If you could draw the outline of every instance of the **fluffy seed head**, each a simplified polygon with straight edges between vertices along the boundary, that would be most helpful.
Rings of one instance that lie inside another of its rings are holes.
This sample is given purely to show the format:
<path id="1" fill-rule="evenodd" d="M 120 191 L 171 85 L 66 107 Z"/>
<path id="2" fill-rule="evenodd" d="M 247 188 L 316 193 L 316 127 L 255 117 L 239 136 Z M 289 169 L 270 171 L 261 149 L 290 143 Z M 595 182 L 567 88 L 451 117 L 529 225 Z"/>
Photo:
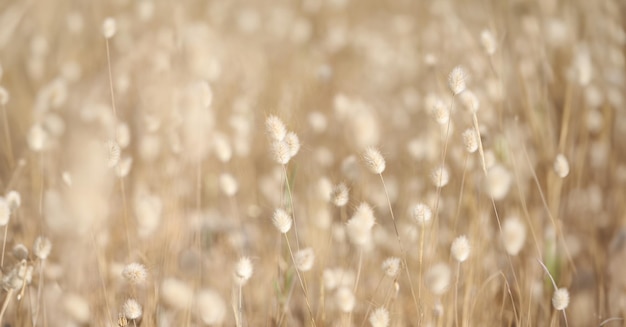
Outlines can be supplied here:
<path id="1" fill-rule="evenodd" d="M 446 105 L 441 100 L 437 100 L 434 104 L 432 109 L 431 114 L 438 124 L 443 125 L 444 125 L 448 124 L 450 117 L 450 113 Z"/>
<path id="2" fill-rule="evenodd" d="M 295 265 L 297 269 L 303 272 L 309 271 L 313 267 L 315 256 L 314 252 L 312 248 L 306 248 L 295 252 L 294 257 Z"/>
<path id="3" fill-rule="evenodd" d="M 269 115 L 271 116 L 267 117 L 265 122 L 266 130 L 271 139 L 275 141 L 282 141 L 285 137 L 287 135 L 287 131 L 284 124 L 281 119 L 273 115 Z"/>
<path id="4" fill-rule="evenodd" d="M 113 17 L 109 17 L 104 20 L 104 21 L 102 25 L 102 32 L 105 38 L 109 39 L 113 37 L 115 35 L 117 27 L 116 25 L 116 21 Z"/>
<path id="5" fill-rule="evenodd" d="M 555 310 L 562 310 L 566 309 L 569 303 L 570 298 L 568 290 L 565 288 L 558 288 L 554 293 L 552 299 L 552 304 Z"/>
<path id="6" fill-rule="evenodd" d="M 222 173 L 219 178 L 219 182 L 220 188 L 225 195 L 229 197 L 233 196 L 237 193 L 238 189 L 238 185 L 237 181 L 231 174 L 227 173 Z"/>
<path id="7" fill-rule="evenodd" d="M 10 215 L 11 211 L 8 203 L 4 197 L 0 197 L 0 226 L 4 226 L 8 224 L 10 217 Z"/>
<path id="8" fill-rule="evenodd" d="M 233 150 L 230 143 L 229 138 L 225 135 L 221 133 L 215 133 L 213 141 L 213 150 L 216 156 L 221 162 L 225 163 L 231 160 L 233 154 Z"/>
<path id="9" fill-rule="evenodd" d="M 372 147 L 368 147 L 365 151 L 363 155 L 363 159 L 366 165 L 371 172 L 375 174 L 381 174 L 385 169 L 386 165 L 385 160 L 381 154 L 378 150 Z"/>
<path id="10" fill-rule="evenodd" d="M 432 170 L 431 176 L 431 180 L 436 187 L 443 187 L 447 185 L 449 181 L 449 173 L 447 168 L 442 166 L 440 166 Z"/>
<path id="11" fill-rule="evenodd" d="M 223 299 L 221 297 L 218 292 L 210 289 L 204 289 L 199 291 L 195 298 L 195 306 L 198 317 L 204 324 L 211 325 L 222 325 L 227 312 L 226 306 Z"/>
<path id="12" fill-rule="evenodd" d="M 389 325 L 390 318 L 389 317 L 389 313 L 387 309 L 383 307 L 378 307 L 380 308 L 377 308 L 372 312 L 370 316 L 369 321 L 372 327 L 388 327 Z"/>
<path id="13" fill-rule="evenodd" d="M 12 190 L 7 193 L 5 198 L 8 204 L 9 208 L 13 211 L 20 207 L 21 203 L 21 196 L 19 192 Z"/>
<path id="14" fill-rule="evenodd" d="M 0 86 L 0 106 L 4 106 L 8 103 L 10 99 L 10 95 L 8 91 L 4 87 Z"/>
<path id="15" fill-rule="evenodd" d="M 251 260 L 247 257 L 241 257 L 236 265 L 234 275 L 235 281 L 238 285 L 243 286 L 249 279 L 253 273 L 253 266 Z"/>
<path id="16" fill-rule="evenodd" d="M 356 303 L 356 299 L 350 288 L 344 286 L 337 290 L 335 297 L 336 302 L 340 310 L 346 313 L 348 313 L 353 310 Z"/>
<path id="17" fill-rule="evenodd" d="M 502 239 L 504 243 L 504 247 L 509 255 L 516 256 L 521 250 L 525 242 L 526 234 L 526 227 L 520 219 L 516 217 L 507 218 L 503 223 L 502 230 Z"/>
<path id="18" fill-rule="evenodd" d="M 132 299 L 127 299 L 123 306 L 123 309 L 124 315 L 127 319 L 134 320 L 139 319 L 142 315 L 142 306 L 135 300 L 131 298 Z"/>
<path id="19" fill-rule="evenodd" d="M 133 159 L 130 157 L 122 157 L 115 167 L 115 172 L 117 177 L 122 178 L 128 176 L 132 167 Z"/>
<path id="20" fill-rule="evenodd" d="M 85 298 L 76 294 L 70 294 L 65 295 L 62 299 L 62 306 L 65 312 L 75 323 L 82 324 L 87 324 L 91 317 L 91 313 L 89 303 Z"/>
<path id="21" fill-rule="evenodd" d="M 63 172 L 61 176 L 63 181 L 64 182 L 66 186 L 71 187 L 73 183 L 72 176 L 69 172 L 65 171 L 66 172 Z"/>
<path id="22" fill-rule="evenodd" d="M 448 85 L 453 94 L 456 95 L 462 92 L 466 89 L 466 81 L 467 75 L 465 71 L 461 66 L 456 66 L 451 72 L 448 77 Z"/>
<path id="23" fill-rule="evenodd" d="M 356 209 L 351 219 L 356 219 L 361 223 L 365 225 L 366 228 L 370 229 L 374 226 L 375 222 L 375 218 L 373 210 L 371 206 L 365 202 L 361 202 Z"/>
<path id="24" fill-rule="evenodd" d="M 292 150 L 287 142 L 283 140 L 279 141 L 274 141 L 272 144 L 272 151 L 273 157 L 276 162 L 280 164 L 285 165 L 290 161 L 291 157 Z"/>
<path id="25" fill-rule="evenodd" d="M 487 189 L 491 196 L 496 200 L 500 200 L 504 198 L 508 193 L 510 186 L 512 182 L 512 177 L 509 171 L 502 165 L 497 164 L 489 168 L 487 176 L 485 180 Z"/>
<path id="26" fill-rule="evenodd" d="M 348 189 L 344 183 L 339 183 L 341 184 L 336 185 L 333 189 L 330 196 L 331 200 L 336 206 L 341 207 L 345 206 L 347 203 L 349 199 L 349 193 Z"/>
<path id="27" fill-rule="evenodd" d="M 480 40 L 481 38 L 481 43 L 485 51 L 488 55 L 492 55 L 495 53 L 497 46 L 495 38 L 493 34 L 490 30 L 483 30 L 481 33 Z"/>
<path id="28" fill-rule="evenodd" d="M 48 132 L 43 128 L 41 124 L 34 124 L 30 129 L 27 136 L 27 141 L 30 149 L 36 152 L 43 150 L 49 137 Z"/>
<path id="29" fill-rule="evenodd" d="M 161 289 L 160 296 L 162 301 L 169 306 L 177 309 L 182 310 L 189 309 L 193 299 L 193 289 L 185 283 L 177 279 L 168 277 L 163 280 L 161 284 L 160 291 Z"/>
<path id="30" fill-rule="evenodd" d="M 273 215 L 272 221 L 276 228 L 282 233 L 287 233 L 290 229 L 292 225 L 292 219 L 290 215 L 285 211 L 284 210 L 279 208 L 280 209 L 276 209 Z"/>
<path id="31" fill-rule="evenodd" d="M 109 167 L 115 167 L 120 160 L 121 154 L 121 149 L 119 145 L 114 140 L 110 140 L 105 143 L 105 148 L 107 152 L 108 164 Z"/>
<path id="32" fill-rule="evenodd" d="M 20 243 L 15 245 L 12 250 L 12 254 L 16 259 L 20 261 L 22 260 L 26 260 L 28 257 L 29 252 L 27 247 L 23 244 Z"/>
<path id="33" fill-rule="evenodd" d="M 428 223 L 429 223 L 432 218 L 432 212 L 430 208 L 430 207 L 423 203 L 417 203 L 413 208 L 413 217 L 420 226 L 422 226 Z"/>
<path id="34" fill-rule="evenodd" d="M 425 282 L 428 287 L 433 294 L 438 295 L 442 295 L 448 288 L 450 282 L 451 272 L 449 268 L 445 263 L 439 263 L 432 266 L 427 272 L 425 276 Z"/>
<path id="35" fill-rule="evenodd" d="M 375 223 L 375 219 L 372 208 L 366 203 L 361 203 L 357 208 L 351 218 L 346 225 L 346 231 L 352 243 L 358 246 L 366 246 L 372 239 L 371 230 Z"/>
<path id="36" fill-rule="evenodd" d="M 480 102 L 478 98 L 472 91 L 468 90 L 467 90 L 461 94 L 460 97 L 462 103 L 466 110 L 471 113 L 475 113 L 479 110 L 480 106 Z"/>
<path id="37" fill-rule="evenodd" d="M 288 132 L 285 137 L 284 141 L 287 145 L 289 150 L 289 154 L 290 158 L 294 157 L 298 152 L 300 148 L 300 142 L 298 136 L 293 132 Z"/>
<path id="38" fill-rule="evenodd" d="M 146 281 L 147 277 L 147 270 L 142 264 L 138 263 L 131 263 L 126 265 L 122 271 L 122 275 L 130 284 L 137 285 L 142 284 Z"/>
<path id="39" fill-rule="evenodd" d="M 554 162 L 554 170 L 559 177 L 561 178 L 565 178 L 569 173 L 570 169 L 568 161 L 566 157 L 562 154 L 558 154 Z"/>
<path id="40" fill-rule="evenodd" d="M 41 260 L 46 260 L 49 255 L 51 252 L 52 245 L 50 240 L 47 238 L 42 236 L 38 236 L 35 240 L 33 247 L 33 252 L 35 256 Z"/>
<path id="41" fill-rule="evenodd" d="M 459 262 L 464 262 L 469 256 L 471 248 L 468 240 L 466 236 L 463 235 L 456 238 L 453 242 L 451 246 L 451 252 L 454 258 Z"/>
<path id="42" fill-rule="evenodd" d="M 400 259 L 396 257 L 390 257 L 385 260 L 382 265 L 382 268 L 386 275 L 391 278 L 395 278 L 398 274 L 400 269 Z"/>
<path id="43" fill-rule="evenodd" d="M 476 132 L 473 128 L 469 128 L 462 133 L 463 141 L 466 151 L 470 153 L 474 153 L 478 148 L 479 147 L 478 140 L 478 136 Z"/>

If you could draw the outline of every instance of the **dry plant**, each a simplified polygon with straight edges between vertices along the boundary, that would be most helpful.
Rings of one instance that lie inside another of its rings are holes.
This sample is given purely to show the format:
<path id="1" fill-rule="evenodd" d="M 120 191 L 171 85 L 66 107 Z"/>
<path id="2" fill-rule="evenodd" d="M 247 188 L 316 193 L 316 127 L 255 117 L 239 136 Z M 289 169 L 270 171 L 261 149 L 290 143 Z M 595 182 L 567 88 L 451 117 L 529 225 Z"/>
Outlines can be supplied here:
<path id="1" fill-rule="evenodd" d="M 68 1 L 0 0 L 0 284 L 0 326 L 370 326 L 374 327 L 561 326 L 616 326 L 626 324 L 626 41 L 626 2 L 618 0 L 409 1 L 405 0 L 204 0 L 159 1 L 155 0 Z"/>

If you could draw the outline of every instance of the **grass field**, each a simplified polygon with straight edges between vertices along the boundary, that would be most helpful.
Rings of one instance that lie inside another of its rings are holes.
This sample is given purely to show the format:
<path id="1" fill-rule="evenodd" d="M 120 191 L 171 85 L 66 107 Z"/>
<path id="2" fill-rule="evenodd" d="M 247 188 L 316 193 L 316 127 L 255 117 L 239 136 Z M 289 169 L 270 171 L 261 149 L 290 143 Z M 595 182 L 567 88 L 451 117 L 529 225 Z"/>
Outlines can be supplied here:
<path id="1" fill-rule="evenodd" d="M 621 0 L 440 0 L 252 0 L 112 0 L 108 1 L 0 0 L 0 224 L 1 254 L 0 325 L 5 326 L 450 326 L 624 326 L 626 311 L 626 3 Z"/>

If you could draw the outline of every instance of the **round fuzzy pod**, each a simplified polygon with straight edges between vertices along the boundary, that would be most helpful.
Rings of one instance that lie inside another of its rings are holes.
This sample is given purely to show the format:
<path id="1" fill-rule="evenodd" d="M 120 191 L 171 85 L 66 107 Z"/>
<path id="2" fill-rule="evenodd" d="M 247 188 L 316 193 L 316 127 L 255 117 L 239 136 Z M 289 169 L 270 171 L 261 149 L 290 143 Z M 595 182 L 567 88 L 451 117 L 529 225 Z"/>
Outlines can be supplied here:
<path id="1" fill-rule="evenodd" d="M 9 204 L 4 197 L 0 197 L 0 226 L 4 226 L 7 225 L 10 219 L 11 212 Z"/>
<path id="2" fill-rule="evenodd" d="M 301 147 L 299 139 L 296 133 L 292 132 L 288 132 L 285 137 L 284 141 L 287 145 L 289 150 L 289 154 L 290 158 L 294 157 L 299 151 L 300 147 Z"/>
<path id="3" fill-rule="evenodd" d="M 560 178 L 564 178 L 569 175 L 570 170 L 569 163 L 566 157 L 562 154 L 558 154 L 555 159 L 553 166 L 555 172 Z"/>
<path id="4" fill-rule="evenodd" d="M 335 299 L 336 303 L 341 311 L 347 313 L 352 312 L 356 304 L 356 299 L 352 291 L 347 287 L 343 285 L 335 294 Z"/>
<path id="5" fill-rule="evenodd" d="M 443 125 L 444 125 L 448 124 L 450 117 L 450 112 L 442 100 L 437 100 L 434 104 L 432 109 L 431 110 L 431 114 L 438 124 Z"/>
<path id="6" fill-rule="evenodd" d="M 374 215 L 374 212 L 371 206 L 365 202 L 361 202 L 356 209 L 352 216 L 351 220 L 357 220 L 367 228 L 370 229 L 374 226 L 376 219 Z"/>
<path id="7" fill-rule="evenodd" d="M 7 193 L 5 197 L 11 211 L 15 210 L 21 206 L 21 196 L 19 192 L 12 190 Z"/>
<path id="8" fill-rule="evenodd" d="M 420 226 L 421 226 L 425 225 L 431 221 L 432 217 L 432 211 L 430 207 L 423 203 L 417 203 L 413 208 L 412 213 L 413 217 Z"/>
<path id="9" fill-rule="evenodd" d="M 141 318 L 142 314 L 142 307 L 136 300 L 131 298 L 132 299 L 127 299 L 123 305 L 123 311 L 124 315 L 127 319 L 134 320 Z"/>
<path id="10" fill-rule="evenodd" d="M 448 76 L 448 85 L 453 94 L 456 95 L 462 92 L 466 89 L 466 84 L 467 74 L 462 66 L 457 66 L 452 70 Z"/>
<path id="11" fill-rule="evenodd" d="M 400 270 L 400 259 L 396 257 L 390 257 L 385 260 L 382 264 L 382 268 L 386 275 L 391 278 L 395 278 L 398 274 Z"/>
<path id="12" fill-rule="evenodd" d="M 478 136 L 476 132 L 473 128 L 469 128 L 462 133 L 463 142 L 466 150 L 469 153 L 473 153 L 477 151 L 479 147 Z"/>
<path id="13" fill-rule="evenodd" d="M 372 327 L 388 327 L 390 322 L 389 313 L 387 309 L 383 307 L 379 307 L 374 310 L 370 315 L 369 321 Z"/>
<path id="14" fill-rule="evenodd" d="M 0 86 L 0 106 L 4 106 L 8 103 L 10 99 L 10 95 L 6 88 Z"/>
<path id="15" fill-rule="evenodd" d="M 178 310 L 189 310 L 193 299 L 193 294 L 194 292 L 192 288 L 184 282 L 177 279 L 169 277 L 170 278 L 166 278 L 161 282 L 160 293 L 161 300 L 167 305 Z"/>
<path id="16" fill-rule="evenodd" d="M 346 205 L 348 203 L 349 197 L 349 191 L 347 187 L 344 183 L 340 183 L 334 187 L 330 195 L 330 196 L 332 203 L 338 207 L 342 207 Z"/>
<path id="17" fill-rule="evenodd" d="M 117 24 L 115 19 L 111 17 L 107 17 L 103 22 L 102 26 L 102 30 L 103 36 L 107 39 L 108 39 L 112 38 L 115 34 L 117 30 Z"/>
<path id="18" fill-rule="evenodd" d="M 493 34 L 490 30 L 483 30 L 481 33 L 480 38 L 483 48 L 487 54 L 491 56 L 492 55 L 496 52 L 497 47 L 497 43 L 495 38 Z"/>
<path id="19" fill-rule="evenodd" d="M 569 303 L 570 299 L 569 293 L 567 289 L 565 288 L 558 288 L 554 293 L 552 299 L 552 304 L 555 310 L 562 310 L 566 309 Z"/>
<path id="20" fill-rule="evenodd" d="M 63 296 L 61 300 L 62 307 L 69 318 L 74 322 L 78 324 L 87 324 L 91 318 L 91 312 L 90 308 L 89 303 L 85 298 L 79 295 L 70 293 Z"/>
<path id="21" fill-rule="evenodd" d="M 449 172 L 447 168 L 443 166 L 440 166 L 436 168 L 431 172 L 431 180 L 436 187 L 440 188 L 446 186 L 449 182 L 450 177 Z"/>
<path id="22" fill-rule="evenodd" d="M 295 265 L 297 269 L 303 272 L 309 271 L 313 266 L 315 259 L 315 254 L 312 248 L 308 248 L 302 249 L 296 252 L 294 256 Z"/>
<path id="23" fill-rule="evenodd" d="M 466 236 L 463 235 L 456 238 L 453 242 L 451 246 L 451 251 L 452 255 L 458 262 L 462 262 L 466 261 L 469 256 L 471 248 L 468 240 Z"/>
<path id="24" fill-rule="evenodd" d="M 204 289 L 199 291 L 195 297 L 195 304 L 197 316 L 204 324 L 211 325 L 222 325 L 227 313 L 227 308 L 224 301 L 217 291 L 209 289 Z"/>
<path id="25" fill-rule="evenodd" d="M 287 135 L 287 131 L 285 126 L 281 119 L 273 115 L 271 115 L 266 119 L 265 124 L 266 130 L 270 138 L 274 141 L 282 141 L 285 137 Z"/>
<path id="26" fill-rule="evenodd" d="M 472 113 L 476 113 L 479 110 L 480 106 L 480 102 L 478 98 L 472 91 L 468 90 L 467 90 L 461 94 L 460 97 L 462 103 L 468 112 Z"/>
<path id="27" fill-rule="evenodd" d="M 238 184 L 236 179 L 231 174 L 227 173 L 224 173 L 220 175 L 219 179 L 219 183 L 221 191 L 227 196 L 230 197 L 234 196 L 237 193 L 238 189 Z"/>
<path id="28" fill-rule="evenodd" d="M 249 257 L 243 257 L 239 259 L 236 265 L 234 274 L 235 282 L 241 286 L 245 284 L 251 277 L 253 273 L 253 266 Z"/>
<path id="29" fill-rule="evenodd" d="M 276 209 L 273 215 L 272 220 L 273 223 L 278 230 L 282 233 L 287 233 L 290 229 L 292 225 L 292 219 L 290 215 L 285 211 L 282 209 Z"/>
<path id="30" fill-rule="evenodd" d="M 516 256 L 520 252 L 524 245 L 526 238 L 526 228 L 523 222 L 517 217 L 507 218 L 503 223 L 502 228 L 502 240 L 504 244 L 505 249 L 509 255 Z"/>
<path id="31" fill-rule="evenodd" d="M 445 263 L 439 263 L 432 266 L 426 273 L 424 279 L 425 282 L 430 291 L 435 295 L 441 295 L 446 292 L 449 286 L 451 277 L 451 273 L 450 269 Z"/>
<path id="32" fill-rule="evenodd" d="M 122 275 L 129 283 L 134 285 L 146 283 L 145 282 L 147 279 L 147 271 L 144 265 L 137 263 L 131 263 L 126 265 L 122 271 Z"/>
<path id="33" fill-rule="evenodd" d="M 386 169 L 386 164 L 385 160 L 381 154 L 380 151 L 372 147 L 368 147 L 365 151 L 363 155 L 363 159 L 367 167 L 372 173 L 376 174 L 380 174 Z"/>
<path id="34" fill-rule="evenodd" d="M 292 156 L 291 155 L 293 150 L 291 149 L 289 144 L 283 140 L 275 141 L 272 143 L 271 150 L 274 160 L 278 163 L 282 165 L 286 165 L 290 160 Z"/>
<path id="35" fill-rule="evenodd" d="M 47 238 L 42 236 L 40 236 L 36 238 L 36 239 L 33 246 L 33 252 L 38 259 L 42 260 L 46 260 L 50 253 L 51 253 L 52 245 L 51 241 Z"/>
<path id="36" fill-rule="evenodd" d="M 487 190 L 494 200 L 500 200 L 504 198 L 508 194 L 510 187 L 512 183 L 512 177 L 510 172 L 503 165 L 496 164 L 488 170 L 487 176 L 485 181 Z"/>

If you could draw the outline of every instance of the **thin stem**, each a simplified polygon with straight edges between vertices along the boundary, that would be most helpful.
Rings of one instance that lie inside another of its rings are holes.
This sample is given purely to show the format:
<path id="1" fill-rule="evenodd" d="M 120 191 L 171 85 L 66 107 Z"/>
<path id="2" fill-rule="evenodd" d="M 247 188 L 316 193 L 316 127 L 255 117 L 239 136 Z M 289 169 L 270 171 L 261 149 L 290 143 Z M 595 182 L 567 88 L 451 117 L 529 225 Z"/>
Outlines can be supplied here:
<path id="1" fill-rule="evenodd" d="M 455 326 L 458 326 L 458 287 L 460 275 L 460 262 L 457 262 L 457 271 L 455 284 L 454 303 L 454 311 L 455 309 L 454 316 L 454 322 Z"/>
<path id="2" fill-rule="evenodd" d="M 409 283 L 410 288 L 416 311 L 420 313 L 418 301 L 414 289 L 410 272 L 408 268 L 405 251 L 402 245 L 401 238 L 398 230 L 389 195 L 382 173 L 379 174 L 387 200 L 391 218 L 397 238 L 398 243 L 401 254 L 402 262 L 406 272 Z M 420 270 L 421 268 L 421 261 L 420 263 Z"/>
<path id="3" fill-rule="evenodd" d="M 107 61 L 108 70 L 109 84 L 111 99 L 114 117 L 117 118 L 115 101 L 113 84 L 112 71 L 110 56 L 110 51 L 109 42 L 108 38 L 105 38 L 106 49 Z"/>
<path id="4" fill-rule="evenodd" d="M 372 308 L 372 303 L 374 302 L 374 298 L 378 291 L 383 280 L 384 280 L 384 275 L 379 281 L 373 292 L 373 294 L 370 301 L 369 302 L 368 307 L 362 321 L 360 326 L 363 327 L 365 324 L 367 320 L 367 318 Z"/>
<path id="5" fill-rule="evenodd" d="M 12 289 L 11 287 L 8 291 L 4 301 L 2 307 L 0 311 L 0 324 L 3 320 L 3 318 L 10 301 L 11 297 L 12 298 L 14 291 L 13 287 Z"/>
<path id="6" fill-rule="evenodd" d="M 292 261 L 294 264 L 294 268 L 305 296 L 305 300 L 307 307 L 313 326 L 316 326 L 315 320 L 311 307 L 308 297 L 308 293 L 304 285 L 304 283 L 299 271 L 295 265 L 295 260 L 291 246 L 288 238 L 286 233 L 282 234 L 284 235 Z"/>
<path id="7" fill-rule="evenodd" d="M 110 321 L 114 321 L 112 316 L 111 315 L 111 311 L 107 295 L 107 289 L 106 284 L 103 277 L 101 267 L 103 260 L 101 260 L 101 254 L 97 246 L 97 244 L 92 230 L 91 232 L 91 238 L 94 248 L 95 254 L 96 252 L 97 269 L 102 288 L 103 292 L 103 295 L 106 307 L 107 313 L 109 316 Z"/>
<path id="8" fill-rule="evenodd" d="M 286 165 L 283 165 L 283 170 L 285 178 L 285 183 L 287 188 L 290 204 L 291 212 L 293 219 L 293 228 L 295 233 L 296 243 L 297 249 L 300 250 L 300 245 L 298 232 L 297 223 L 294 206 L 292 193 L 291 188 L 289 181 L 287 172 Z"/>
<path id="9" fill-rule="evenodd" d="M 4 261 L 6 246 L 6 242 L 8 231 L 8 221 L 4 229 L 4 236 L 2 249 L 2 253 L 0 261 L 0 267 L 3 267 L 4 265 Z"/>
<path id="10" fill-rule="evenodd" d="M 362 268 L 362 260 L 363 250 L 362 247 L 359 251 L 358 266 L 357 273 L 354 286 L 353 289 L 353 293 L 356 294 L 358 287 L 358 285 Z"/>
<path id="11" fill-rule="evenodd" d="M 37 292 L 37 301 L 35 309 L 33 315 L 33 326 L 36 326 L 37 324 L 40 305 L 43 304 L 41 300 L 44 282 L 43 273 L 44 273 L 45 265 L 45 260 L 41 260 L 40 262 L 39 273 L 39 282 Z"/>
<path id="12" fill-rule="evenodd" d="M 14 167 L 14 159 L 10 132 L 7 114 L 6 106 L 2 105 L 3 116 L 4 124 L 5 135 L 7 148 L 8 156 L 10 167 Z"/>
<path id="13" fill-rule="evenodd" d="M 574 273 L 576 273 L 577 270 L 575 266 L 571 255 L 569 251 L 563 235 L 561 229 L 557 223 L 550 210 L 536 173 L 532 165 L 529 156 L 522 141 L 522 148 L 526 159 L 531 171 L 532 176 L 535 183 L 544 207 L 549 217 L 554 228 L 557 233 L 558 238 L 562 243 L 564 250 L 566 256 L 568 260 Z"/>
<path id="14" fill-rule="evenodd" d="M 359 282 L 362 269 L 362 259 L 363 249 L 361 248 L 359 249 L 359 253 L 358 264 L 357 273 L 354 286 L 353 289 L 353 293 L 356 297 L 356 293 L 358 288 L 358 284 Z M 353 311 L 350 311 L 348 320 L 351 322 L 352 321 L 352 317 Z"/>
<path id="15" fill-rule="evenodd" d="M 487 175 L 486 164 L 484 153 L 481 136 L 479 128 L 477 116 L 475 112 L 472 115 L 474 127 L 476 131 L 478 140 L 479 149 L 479 153 L 481 158 L 483 171 Z"/>
<path id="16" fill-rule="evenodd" d="M 130 257 L 132 247 L 131 246 L 130 241 L 129 226 L 128 221 L 129 221 L 128 217 L 128 213 L 126 195 L 124 181 L 124 177 L 121 177 L 119 181 L 120 181 L 120 187 L 122 195 L 123 213 L 125 228 L 125 233 L 128 253 Z"/>
<path id="17" fill-rule="evenodd" d="M 239 314 L 238 320 L 241 326 L 243 325 L 243 321 L 242 302 L 242 285 L 239 285 L 238 296 L 238 316 Z"/>
<path id="18" fill-rule="evenodd" d="M 457 208 L 454 220 L 454 226 L 453 231 L 455 235 L 456 233 L 458 221 L 460 214 L 463 198 L 464 189 L 467 170 L 467 166 L 469 155 L 470 154 L 466 154 L 464 161 L 463 168 L 461 183 L 459 194 L 459 198 L 457 206 Z"/>

